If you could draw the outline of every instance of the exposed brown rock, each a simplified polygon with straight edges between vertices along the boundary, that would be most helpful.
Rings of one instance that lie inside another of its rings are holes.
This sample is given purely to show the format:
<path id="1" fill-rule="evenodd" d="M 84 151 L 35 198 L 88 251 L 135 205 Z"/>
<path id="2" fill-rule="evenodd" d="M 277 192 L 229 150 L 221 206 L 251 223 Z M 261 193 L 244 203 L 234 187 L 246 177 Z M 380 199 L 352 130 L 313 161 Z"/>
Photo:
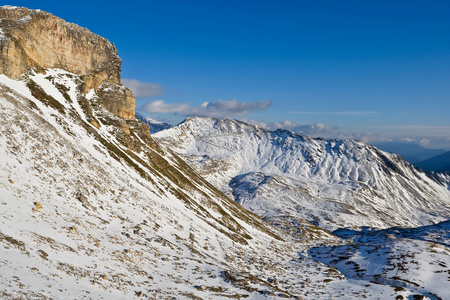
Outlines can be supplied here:
<path id="1" fill-rule="evenodd" d="M 2 61 L 1 72 L 10 77 L 16 79 L 30 68 L 61 68 L 80 75 L 88 74 L 120 84 L 120 73 L 121 61 L 117 54 L 115 46 L 107 40 L 75 24 L 69 23 L 49 13 L 23 8 L 10 8 L 0 7 L 1 27 L 5 36 L 0 42 Z"/>
<path id="2" fill-rule="evenodd" d="M 42 206 L 40 202 L 34 202 L 35 208 L 34 206 L 33 211 L 38 212 L 42 209 Z"/>
<path id="3" fill-rule="evenodd" d="M 134 119 L 135 100 L 131 92 L 120 84 L 121 60 L 117 54 L 115 46 L 106 39 L 91 32 L 87 29 L 65 21 L 48 13 L 38 10 L 30 10 L 26 8 L 8 7 L 0 7 L 0 74 L 4 74 L 13 79 L 18 79 L 22 74 L 31 70 L 42 72 L 47 68 L 60 68 L 79 75 L 85 83 L 84 92 L 94 89 L 97 93 L 102 86 L 100 97 L 105 108 L 117 116 L 127 119 Z M 111 86 L 116 95 L 107 91 Z"/>
<path id="4" fill-rule="evenodd" d="M 100 128 L 100 125 L 97 121 L 93 120 L 90 122 L 91 124 L 92 125 L 98 129 Z"/>
<path id="5" fill-rule="evenodd" d="M 97 93 L 101 101 L 105 108 L 117 116 L 126 119 L 135 119 L 135 100 L 133 96 L 131 91 L 127 88 L 121 85 L 108 81 L 103 81 L 99 87 Z"/>
<path id="6" fill-rule="evenodd" d="M 78 231 L 76 227 L 74 226 L 72 226 L 67 229 L 69 229 L 69 233 L 78 233 Z"/>
<path id="7" fill-rule="evenodd" d="M 48 254 L 43 250 L 38 250 L 38 253 L 41 257 L 42 258 L 46 260 L 47 260 L 48 256 Z"/>

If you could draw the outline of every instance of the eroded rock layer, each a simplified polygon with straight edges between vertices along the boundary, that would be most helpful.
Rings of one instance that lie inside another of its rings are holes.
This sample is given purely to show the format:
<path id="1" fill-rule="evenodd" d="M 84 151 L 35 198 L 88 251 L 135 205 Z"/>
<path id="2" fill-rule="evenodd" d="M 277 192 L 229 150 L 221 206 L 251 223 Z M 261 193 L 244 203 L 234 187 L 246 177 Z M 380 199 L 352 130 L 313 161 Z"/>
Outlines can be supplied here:
<path id="1" fill-rule="evenodd" d="M 0 74 L 4 74 L 13 79 L 18 79 L 22 74 L 32 70 L 40 72 L 48 68 L 60 68 L 82 76 L 85 83 L 85 93 L 94 88 L 96 92 L 102 86 L 109 86 L 121 91 L 121 97 L 113 97 L 108 93 L 104 92 L 101 100 L 106 108 L 119 117 L 130 119 L 134 118 L 135 101 L 130 90 L 122 86 L 120 77 L 121 67 L 121 60 L 114 45 L 106 39 L 91 32 L 87 29 L 65 21 L 48 13 L 38 10 L 30 10 L 26 8 L 10 7 L 0 7 Z"/>

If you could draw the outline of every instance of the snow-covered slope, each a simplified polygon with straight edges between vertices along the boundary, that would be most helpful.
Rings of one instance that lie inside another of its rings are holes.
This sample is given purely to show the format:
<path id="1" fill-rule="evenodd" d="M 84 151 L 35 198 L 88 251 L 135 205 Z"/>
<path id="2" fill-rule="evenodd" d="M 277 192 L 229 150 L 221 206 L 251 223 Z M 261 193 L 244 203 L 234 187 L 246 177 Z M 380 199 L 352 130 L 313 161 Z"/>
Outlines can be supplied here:
<path id="1" fill-rule="evenodd" d="M 450 192 L 417 170 L 398 155 L 384 152 L 373 146 L 354 140 L 329 140 L 298 135 L 286 130 L 268 131 L 239 121 L 194 117 L 177 126 L 153 135 L 156 140 L 170 147 L 185 158 L 201 175 L 228 194 L 234 196 L 237 202 L 262 216 L 273 216 L 286 215 L 313 221 L 328 229 L 365 226 L 386 228 L 394 225 L 407 226 L 418 226 L 443 221 L 450 217 Z"/>
<path id="2" fill-rule="evenodd" d="M 419 294 L 424 295 L 432 299 L 450 299 L 450 288 L 442 289 L 443 286 L 448 286 L 449 281 L 450 231 L 450 221 L 413 229 L 391 228 L 386 230 L 348 233 L 348 237 L 353 238 L 354 243 L 348 245 L 317 247 L 313 248 L 308 251 L 311 256 L 338 269 L 350 278 L 372 282 L 397 286 L 399 291 L 408 288 L 414 290 Z M 345 231 L 340 231 L 343 236 Z"/>
<path id="3" fill-rule="evenodd" d="M 96 106 L 96 95 L 91 91 L 86 99 L 80 91 L 82 83 L 78 76 L 59 70 L 47 70 L 46 74 L 27 75 L 17 82 L 0 74 L 0 206 L 0 294 L 4 297 L 46 297 L 59 299 L 76 298 L 121 298 L 144 292 L 159 298 L 165 295 L 199 294 L 206 298 L 221 294 L 252 293 L 227 283 L 221 274 L 225 271 L 240 271 L 234 265 L 239 260 L 226 259 L 242 251 L 260 257 L 260 248 L 279 239 L 263 221 L 241 208 L 193 173 L 179 158 L 163 151 L 139 127 L 144 125 L 135 120 L 125 121 Z M 228 291 L 216 290 L 214 286 L 227 287 Z M 98 129 L 89 122 L 92 117 L 96 120 Z M 204 291 L 195 286 L 206 286 Z"/>
<path id="4" fill-rule="evenodd" d="M 399 294 L 394 287 L 384 285 L 367 288 L 357 280 L 348 279 L 340 272 L 309 257 L 306 252 L 313 245 L 341 244 L 337 237 L 304 221 L 278 218 L 270 219 L 271 223 L 287 225 L 284 234 L 226 197 L 203 179 L 174 154 L 159 147 L 147 133 L 148 127 L 136 120 L 126 120 L 116 117 L 102 107 L 93 91 L 86 96 L 80 92 L 84 82 L 76 75 L 60 70 L 46 70 L 44 74 L 29 74 L 16 81 L 0 74 L 0 298 L 13 299 L 101 299 L 126 299 L 141 297 L 164 299 L 227 299 L 231 298 L 270 299 L 299 296 L 307 299 L 375 297 L 382 293 L 394 297 Z M 412 295 L 415 291 L 406 289 L 400 295 Z"/>
<path id="5" fill-rule="evenodd" d="M 450 190 L 450 172 L 444 172 L 440 173 L 432 172 L 432 171 L 427 173 L 429 177 L 436 181 L 439 185 L 440 184 L 449 190 Z"/>
<path id="6" fill-rule="evenodd" d="M 114 116 L 100 106 L 92 90 L 86 97 L 79 91 L 83 84 L 79 76 L 60 70 L 46 70 L 46 74 L 29 74 L 16 81 L 0 74 L 0 298 L 79 299 L 120 299 L 138 297 L 165 299 L 224 299 L 235 298 L 266 299 L 302 297 L 307 299 L 328 298 L 356 299 L 384 294 L 391 296 L 414 294 L 414 290 L 396 291 L 394 287 L 384 285 L 368 287 L 309 257 L 306 252 L 313 245 L 341 244 L 337 237 L 301 220 L 274 218 L 269 222 L 286 225 L 285 235 L 226 197 L 196 174 L 175 155 L 163 150 L 144 132 L 149 129 L 137 120 L 125 120 Z"/>

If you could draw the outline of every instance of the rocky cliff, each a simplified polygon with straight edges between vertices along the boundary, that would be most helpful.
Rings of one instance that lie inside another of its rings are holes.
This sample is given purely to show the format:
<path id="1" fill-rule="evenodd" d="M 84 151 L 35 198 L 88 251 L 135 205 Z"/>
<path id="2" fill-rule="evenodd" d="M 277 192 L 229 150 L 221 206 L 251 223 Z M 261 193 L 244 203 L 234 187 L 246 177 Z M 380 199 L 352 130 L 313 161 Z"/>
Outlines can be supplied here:
<path id="1" fill-rule="evenodd" d="M 0 74 L 4 74 L 13 79 L 18 79 L 22 74 L 30 71 L 41 72 L 48 68 L 60 68 L 79 75 L 85 83 L 84 93 L 94 89 L 100 96 L 104 106 L 115 115 L 127 119 L 134 119 L 135 102 L 131 91 L 121 85 L 120 75 L 122 62 L 117 53 L 115 46 L 106 39 L 95 34 L 75 24 L 69 23 L 44 11 L 8 6 L 2 6 L 0 10 Z"/>

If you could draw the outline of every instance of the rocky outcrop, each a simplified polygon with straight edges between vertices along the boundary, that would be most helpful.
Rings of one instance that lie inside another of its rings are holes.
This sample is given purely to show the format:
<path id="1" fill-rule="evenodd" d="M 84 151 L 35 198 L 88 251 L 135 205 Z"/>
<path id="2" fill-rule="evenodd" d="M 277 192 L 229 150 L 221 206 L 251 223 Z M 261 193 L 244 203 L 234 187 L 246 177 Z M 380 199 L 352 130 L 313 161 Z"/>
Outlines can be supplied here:
<path id="1" fill-rule="evenodd" d="M 0 73 L 17 80 L 22 74 L 31 70 L 42 72 L 47 68 L 60 68 L 79 75 L 85 83 L 85 92 L 94 89 L 97 93 L 100 87 L 105 85 L 109 87 L 114 86 L 116 90 L 120 91 L 119 96 L 103 92 L 99 95 L 105 107 L 117 116 L 129 119 L 134 118 L 134 98 L 130 90 L 120 85 L 121 60 L 117 54 L 115 46 L 106 39 L 95 34 L 75 24 L 69 23 L 44 11 L 7 6 L 2 6 L 0 10 Z"/>
<path id="2" fill-rule="evenodd" d="M 99 87 L 97 91 L 97 95 L 103 100 L 103 104 L 109 111 L 118 116 L 125 119 L 133 119 L 135 116 L 135 100 L 133 96 L 131 91 L 123 86 L 112 82 L 107 81 L 103 81 Z"/>

